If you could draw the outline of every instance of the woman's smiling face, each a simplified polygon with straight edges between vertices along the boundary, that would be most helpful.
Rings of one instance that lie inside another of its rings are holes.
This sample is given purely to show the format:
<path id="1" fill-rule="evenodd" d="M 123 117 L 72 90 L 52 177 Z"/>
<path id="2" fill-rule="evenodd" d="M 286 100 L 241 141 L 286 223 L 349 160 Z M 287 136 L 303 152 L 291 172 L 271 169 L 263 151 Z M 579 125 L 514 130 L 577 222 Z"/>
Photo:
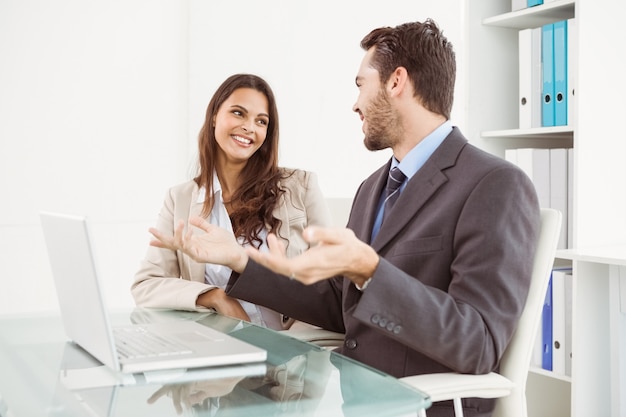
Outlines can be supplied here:
<path id="1" fill-rule="evenodd" d="M 252 88 L 238 88 L 228 97 L 220 107 L 215 117 L 215 137 L 221 151 L 220 156 L 227 163 L 240 163 L 245 162 L 261 147 L 265 140 L 269 123 L 268 98 L 262 93 Z"/>

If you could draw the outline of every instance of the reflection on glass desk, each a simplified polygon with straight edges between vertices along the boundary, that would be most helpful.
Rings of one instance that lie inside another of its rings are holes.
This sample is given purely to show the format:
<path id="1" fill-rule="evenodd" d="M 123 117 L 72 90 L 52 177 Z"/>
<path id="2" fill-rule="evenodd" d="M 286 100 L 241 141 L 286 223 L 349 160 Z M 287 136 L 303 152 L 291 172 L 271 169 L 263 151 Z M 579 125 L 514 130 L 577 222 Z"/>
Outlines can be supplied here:
<path id="1" fill-rule="evenodd" d="M 0 316 L 0 417 L 75 416 L 109 417 L 118 416 L 362 416 L 416 416 L 419 411 L 431 405 L 426 395 L 385 374 L 336 353 L 261 327 L 215 314 L 143 309 L 136 309 L 130 312 L 112 314 L 111 319 L 116 324 L 173 320 L 193 320 L 268 350 L 268 357 L 265 363 L 223 367 L 156 372 L 123 376 L 112 372 L 80 348 L 65 338 L 60 318 L 56 315 Z"/>

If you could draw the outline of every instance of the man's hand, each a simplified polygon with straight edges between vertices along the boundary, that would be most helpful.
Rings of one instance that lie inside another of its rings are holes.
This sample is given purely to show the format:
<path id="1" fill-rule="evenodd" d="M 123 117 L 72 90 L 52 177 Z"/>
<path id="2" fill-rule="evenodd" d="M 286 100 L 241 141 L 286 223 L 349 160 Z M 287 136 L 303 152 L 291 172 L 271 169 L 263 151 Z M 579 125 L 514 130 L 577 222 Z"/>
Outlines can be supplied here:
<path id="1" fill-rule="evenodd" d="M 343 275 L 351 280 L 358 286 L 362 286 L 364 282 L 372 276 L 379 262 L 379 256 L 371 247 L 358 239 L 350 229 L 344 228 L 332 228 L 310 227 L 303 231 L 304 239 L 311 244 L 311 248 L 300 255 L 293 258 L 287 258 L 284 246 L 280 240 L 273 234 L 268 235 L 267 241 L 269 248 L 269 252 L 261 252 L 253 248 L 246 248 L 247 255 L 260 264 L 278 273 L 299 281 L 307 285 L 339 275 Z"/>

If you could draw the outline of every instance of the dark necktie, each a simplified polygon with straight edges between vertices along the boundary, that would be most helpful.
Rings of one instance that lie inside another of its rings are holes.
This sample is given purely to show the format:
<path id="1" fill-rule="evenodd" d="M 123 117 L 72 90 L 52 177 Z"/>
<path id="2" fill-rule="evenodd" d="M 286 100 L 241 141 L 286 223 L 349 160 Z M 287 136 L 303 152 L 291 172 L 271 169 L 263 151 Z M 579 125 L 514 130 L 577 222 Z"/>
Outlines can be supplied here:
<path id="1" fill-rule="evenodd" d="M 384 204 L 384 208 L 382 224 L 384 222 L 390 212 L 392 208 L 399 196 L 400 192 L 400 187 L 407 177 L 397 168 L 399 167 L 395 167 L 390 170 L 387 182 L 386 189 L 386 196 Z"/>

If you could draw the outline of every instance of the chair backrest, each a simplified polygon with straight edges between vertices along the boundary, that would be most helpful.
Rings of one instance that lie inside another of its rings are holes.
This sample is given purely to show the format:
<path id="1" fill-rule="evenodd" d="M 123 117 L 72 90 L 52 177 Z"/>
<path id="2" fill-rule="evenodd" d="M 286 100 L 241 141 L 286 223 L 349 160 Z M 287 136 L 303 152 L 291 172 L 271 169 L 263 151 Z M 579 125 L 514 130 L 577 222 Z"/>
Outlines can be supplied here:
<path id="1" fill-rule="evenodd" d="M 540 323 L 544 300 L 554 263 L 555 255 L 561 230 L 562 217 L 560 212 L 554 209 L 541 208 L 541 224 L 537 247 L 534 257 L 532 275 L 528 297 L 517 328 L 501 360 L 499 373 L 515 383 L 515 387 L 511 395 L 498 399 L 494 416 L 504 416 L 509 417 L 518 416 L 527 417 L 525 387 L 536 334 Z"/>

